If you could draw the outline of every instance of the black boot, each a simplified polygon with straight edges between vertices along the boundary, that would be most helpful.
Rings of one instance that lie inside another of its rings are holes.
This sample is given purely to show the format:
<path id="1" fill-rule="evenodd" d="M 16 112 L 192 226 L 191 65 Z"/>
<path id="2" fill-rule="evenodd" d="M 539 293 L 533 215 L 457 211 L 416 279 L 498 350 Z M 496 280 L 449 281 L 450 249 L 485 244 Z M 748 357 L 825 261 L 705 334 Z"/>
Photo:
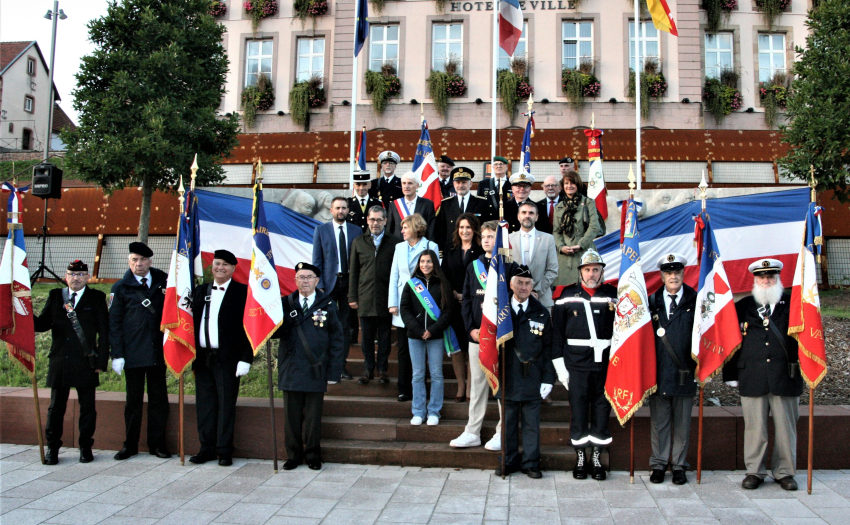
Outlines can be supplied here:
<path id="1" fill-rule="evenodd" d="M 48 447 L 48 450 L 45 456 L 45 460 L 44 465 L 58 465 L 59 448 Z"/>
<path id="2" fill-rule="evenodd" d="M 573 477 L 576 479 L 587 479 L 588 472 L 587 463 L 586 450 L 583 448 L 576 448 L 577 460 L 576 464 L 573 470 Z"/>
<path id="3" fill-rule="evenodd" d="M 592 463 L 592 478 L 596 480 L 606 480 L 606 472 L 604 468 L 601 463 L 601 454 L 603 449 L 602 447 L 594 446 L 592 450 L 592 455 L 591 459 Z"/>

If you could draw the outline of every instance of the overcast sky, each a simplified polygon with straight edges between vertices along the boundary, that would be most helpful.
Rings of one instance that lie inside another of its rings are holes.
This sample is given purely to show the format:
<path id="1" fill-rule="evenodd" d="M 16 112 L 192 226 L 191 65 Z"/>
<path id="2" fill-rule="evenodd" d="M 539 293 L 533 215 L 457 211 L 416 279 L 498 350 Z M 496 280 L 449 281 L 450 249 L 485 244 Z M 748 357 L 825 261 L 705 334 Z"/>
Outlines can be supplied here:
<path id="1" fill-rule="evenodd" d="M 88 40 L 87 23 L 106 14 L 107 0 L 60 0 L 59 6 L 69 18 L 58 21 L 54 80 L 61 99 L 60 105 L 73 121 L 77 122 L 76 114 L 72 106 L 72 92 L 76 86 L 75 75 L 79 68 L 81 57 L 94 52 L 94 46 Z M 49 68 L 52 24 L 50 20 L 43 18 L 47 11 L 53 9 L 53 0 L 0 0 L 0 42 L 37 40 Z"/>

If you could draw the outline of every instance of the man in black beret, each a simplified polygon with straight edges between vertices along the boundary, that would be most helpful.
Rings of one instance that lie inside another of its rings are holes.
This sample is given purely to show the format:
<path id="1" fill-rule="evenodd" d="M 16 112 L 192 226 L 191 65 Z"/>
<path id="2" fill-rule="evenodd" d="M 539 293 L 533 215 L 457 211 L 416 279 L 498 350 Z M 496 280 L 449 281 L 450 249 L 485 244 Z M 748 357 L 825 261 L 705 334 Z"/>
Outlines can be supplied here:
<path id="1" fill-rule="evenodd" d="M 147 443 L 150 454 L 162 458 L 171 458 L 166 446 L 165 427 L 169 411 L 166 378 L 166 368 L 163 353 L 163 335 L 160 329 L 167 279 L 166 273 L 151 266 L 153 251 L 142 242 L 134 242 L 129 245 L 128 268 L 122 279 L 113 284 L 110 296 L 109 319 L 110 326 L 109 335 L 113 369 L 118 375 L 126 371 L 126 394 L 125 417 L 126 437 L 123 448 L 115 455 L 115 459 L 124 460 L 137 454 L 141 427 L 145 388 L 147 381 L 148 405 L 148 420 Z"/>
<path id="2" fill-rule="evenodd" d="M 443 198 L 452 197 L 455 193 L 453 186 L 453 180 L 452 171 L 455 166 L 454 161 L 449 157 L 445 155 L 441 155 L 438 160 L 438 173 L 442 196 Z"/>
<path id="3" fill-rule="evenodd" d="M 241 319 L 244 312 L 247 296 L 247 285 L 231 280 L 238 262 L 234 254 L 226 250 L 215 250 L 212 266 L 214 281 L 199 285 L 194 290 L 192 303 L 195 339 L 196 357 L 192 365 L 195 377 L 198 433 L 201 446 L 200 452 L 189 459 L 191 463 L 200 464 L 218 458 L 219 466 L 232 466 L 235 408 L 239 391 L 240 377 L 248 373 L 253 359 L 253 349 L 244 329 L 233 327 L 233 319 Z"/>
<path id="4" fill-rule="evenodd" d="M 109 318 L 104 292 L 86 287 L 90 277 L 87 265 L 78 259 L 69 264 L 66 273 L 67 288 L 51 289 L 41 315 L 34 317 L 34 327 L 37 332 L 51 330 L 52 340 L 49 356 L 47 386 L 51 388 L 51 401 L 49 406 L 45 436 L 48 446 L 45 464 L 54 465 L 58 463 L 59 450 L 62 444 L 63 425 L 70 389 L 76 388 L 79 407 L 79 433 L 80 463 L 87 463 L 93 461 L 92 444 L 96 425 L 95 390 L 99 383 L 99 373 L 107 369 L 108 357 Z"/>

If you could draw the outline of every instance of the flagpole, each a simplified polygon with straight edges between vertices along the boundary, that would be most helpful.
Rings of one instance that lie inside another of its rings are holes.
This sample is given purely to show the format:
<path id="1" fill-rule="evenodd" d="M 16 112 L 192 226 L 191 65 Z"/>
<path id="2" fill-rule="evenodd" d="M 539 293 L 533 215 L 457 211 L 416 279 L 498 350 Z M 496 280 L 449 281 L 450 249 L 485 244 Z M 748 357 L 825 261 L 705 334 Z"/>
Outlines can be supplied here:
<path id="1" fill-rule="evenodd" d="M 704 384 L 700 381 L 699 388 L 698 423 L 698 439 L 697 462 L 697 470 L 696 474 L 697 484 L 701 483 L 703 440 L 703 416 L 704 394 Z M 702 213 L 705 214 L 706 208 L 706 195 L 707 185 L 704 170 L 699 187 Z M 700 261 L 700 255 L 701 247 L 697 245 L 697 260 Z"/>
<path id="2" fill-rule="evenodd" d="M 178 429 L 179 451 L 181 467 L 185 465 L 184 438 L 184 380 L 185 370 L 180 372 L 179 379 L 178 404 L 179 410 L 179 424 Z M 185 216 L 184 214 L 185 190 L 183 183 L 182 173 L 180 179 L 180 183 L 178 189 L 179 210 L 178 221 L 178 239 L 180 238 L 181 226 Z M 195 173 L 197 169 L 196 157 L 192 167 L 192 180 L 194 184 Z M 194 261 L 191 262 L 192 272 L 193 272 Z"/>
<path id="3" fill-rule="evenodd" d="M 38 441 L 41 461 L 42 464 L 46 464 L 44 448 L 44 443 L 39 400 L 37 384 L 35 371 L 36 363 L 34 360 L 33 365 L 33 371 L 31 377 L 33 392 L 34 404 L 36 419 L 38 437 Z"/>
<path id="4" fill-rule="evenodd" d="M 491 154 L 490 163 L 491 177 L 493 174 L 493 170 L 492 166 L 496 155 L 496 139 L 497 117 L 497 77 L 499 50 L 499 0 L 494 0 L 493 19 L 493 56 L 492 79 L 492 104 L 491 127 Z M 500 209 L 500 222 L 502 218 Z"/>
<path id="5" fill-rule="evenodd" d="M 636 126 L 636 143 L 637 185 L 637 190 L 641 190 L 642 186 L 641 141 L 641 74 L 642 69 L 640 61 L 641 57 L 641 25 L 639 7 L 640 0 L 635 0 L 634 5 L 635 29 L 635 98 L 636 114 L 635 118 Z"/>
<path id="6" fill-rule="evenodd" d="M 352 76 L 351 80 L 352 84 L 351 103 L 350 146 L 349 173 L 349 178 L 350 190 L 354 190 L 354 178 L 355 150 L 356 118 L 357 96 L 358 62 L 358 53 L 355 51 L 352 68 Z M 359 11 L 358 6 L 359 2 L 369 0 L 355 0 L 353 22 L 354 20 L 354 28 L 353 35 L 355 50 L 356 50 L 358 31 L 357 32 Z"/>
<path id="7" fill-rule="evenodd" d="M 634 484 L 634 414 L 631 418 L 630 427 L 630 457 L 629 461 L 630 467 L 629 466 L 630 484 Z M 631 165 L 628 178 L 629 182 L 629 200 L 633 200 L 635 191 L 635 177 Z M 637 180 L 641 179 L 638 175 Z M 637 220 L 636 213 L 635 215 L 635 220 Z"/>
<path id="8" fill-rule="evenodd" d="M 809 419 L 808 432 L 807 471 L 807 494 L 812 495 L 813 461 L 814 420 L 814 387 L 810 386 L 809 397 Z M 816 204 L 817 200 L 816 189 L 816 184 L 814 176 L 814 168 L 812 164 L 810 167 L 810 180 L 809 185 L 811 189 L 811 202 Z M 819 259 L 819 255 L 815 254 L 815 257 Z M 806 275 L 802 271 L 800 275 Z M 805 264 L 805 258 L 802 263 Z"/>

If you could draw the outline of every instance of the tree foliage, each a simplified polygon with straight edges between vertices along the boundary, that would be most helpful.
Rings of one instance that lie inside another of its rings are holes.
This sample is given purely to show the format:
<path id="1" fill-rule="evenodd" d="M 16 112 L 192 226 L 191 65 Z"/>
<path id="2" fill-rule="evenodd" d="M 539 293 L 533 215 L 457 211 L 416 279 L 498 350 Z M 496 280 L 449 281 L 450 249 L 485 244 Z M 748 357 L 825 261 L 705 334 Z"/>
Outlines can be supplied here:
<path id="1" fill-rule="evenodd" d="M 98 47 L 94 53 L 84 57 L 77 78 L 74 107 L 79 112 L 79 127 L 62 132 L 62 138 L 68 147 L 66 165 L 79 171 L 83 179 L 98 183 L 108 192 L 128 186 L 142 186 L 143 198 L 139 229 L 139 239 L 147 240 L 151 198 L 154 190 L 173 190 L 181 174 L 188 175 L 194 154 L 198 155 L 197 185 L 214 184 L 223 181 L 224 173 L 219 163 L 237 144 L 238 116 L 217 116 L 217 109 L 224 94 L 229 61 L 221 42 L 225 29 L 209 13 L 209 0 L 123 0 L 110 3 L 106 15 L 89 23 L 89 38 Z"/>
<path id="2" fill-rule="evenodd" d="M 809 176 L 810 166 L 814 166 L 818 190 L 822 191 L 832 189 L 842 202 L 850 201 L 848 182 L 850 175 L 850 84 L 847 80 L 850 76 L 850 5 L 844 0 L 823 0 L 811 13 L 807 24 L 811 31 L 806 40 L 806 49 L 796 48 L 799 59 L 793 67 L 794 78 L 787 104 L 788 124 L 781 126 L 782 140 L 791 147 L 786 157 L 780 160 L 781 166 L 787 169 L 790 176 L 806 180 Z"/>

